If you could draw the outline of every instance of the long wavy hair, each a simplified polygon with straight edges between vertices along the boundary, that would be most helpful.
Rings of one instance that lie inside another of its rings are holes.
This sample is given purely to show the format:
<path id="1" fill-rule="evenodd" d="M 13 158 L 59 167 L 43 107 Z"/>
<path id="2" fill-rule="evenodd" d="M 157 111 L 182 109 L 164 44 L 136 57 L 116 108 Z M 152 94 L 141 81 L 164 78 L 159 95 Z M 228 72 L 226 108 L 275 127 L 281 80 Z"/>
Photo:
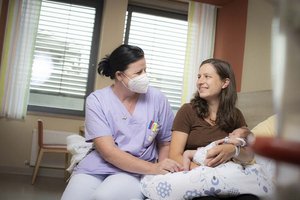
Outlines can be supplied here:
<path id="1" fill-rule="evenodd" d="M 237 95 L 235 79 L 234 73 L 229 63 L 225 61 L 217 59 L 212 58 L 206 60 L 201 63 L 200 68 L 205 64 L 211 64 L 215 69 L 218 75 L 220 76 L 221 80 L 225 80 L 227 77 L 230 81 L 228 87 L 222 89 L 219 95 L 220 100 L 216 119 L 216 124 L 223 130 L 227 132 L 231 132 L 237 128 L 238 118 L 238 111 L 235 106 L 237 99 Z M 192 106 L 196 110 L 198 117 L 205 118 L 209 116 L 209 111 L 207 101 L 204 99 L 202 99 L 197 91 L 194 96 L 194 97 L 191 101 Z"/>

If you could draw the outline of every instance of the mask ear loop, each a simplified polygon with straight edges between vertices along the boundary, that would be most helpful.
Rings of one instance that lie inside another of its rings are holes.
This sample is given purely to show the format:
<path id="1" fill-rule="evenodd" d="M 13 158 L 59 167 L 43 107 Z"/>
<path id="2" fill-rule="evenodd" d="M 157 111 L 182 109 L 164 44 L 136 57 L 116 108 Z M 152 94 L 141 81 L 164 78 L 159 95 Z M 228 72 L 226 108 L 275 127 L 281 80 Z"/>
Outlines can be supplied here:
<path id="1" fill-rule="evenodd" d="M 124 86 L 129 90 L 130 90 L 129 86 L 124 83 L 123 80 L 121 81 Z M 130 81 L 131 80 L 124 72 L 120 72 Z"/>
<path id="2" fill-rule="evenodd" d="M 127 75 L 126 77 L 126 74 L 120 71 L 117 71 L 116 74 L 117 80 L 121 82 L 123 85 L 125 87 L 129 90 L 128 86 L 123 82 L 123 78 L 118 78 L 121 77 L 121 75 L 124 75 L 127 79 L 131 80 L 130 79 Z"/>
<path id="3" fill-rule="evenodd" d="M 129 80 L 131 80 L 131 78 L 129 78 L 124 72 L 120 72 Z"/>

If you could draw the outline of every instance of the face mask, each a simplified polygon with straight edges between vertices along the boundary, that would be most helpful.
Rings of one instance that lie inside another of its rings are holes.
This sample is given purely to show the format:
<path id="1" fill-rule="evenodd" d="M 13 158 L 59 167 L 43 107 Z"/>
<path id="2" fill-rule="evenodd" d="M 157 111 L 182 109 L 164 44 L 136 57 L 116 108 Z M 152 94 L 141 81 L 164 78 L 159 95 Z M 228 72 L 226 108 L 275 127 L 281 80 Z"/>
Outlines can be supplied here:
<path id="1" fill-rule="evenodd" d="M 132 91 L 132 92 L 141 93 L 146 93 L 148 89 L 149 84 L 149 80 L 146 74 L 147 73 L 142 74 L 131 79 L 123 73 L 129 80 L 128 83 L 128 89 Z M 124 84 L 125 88 L 127 86 L 122 82 Z"/>

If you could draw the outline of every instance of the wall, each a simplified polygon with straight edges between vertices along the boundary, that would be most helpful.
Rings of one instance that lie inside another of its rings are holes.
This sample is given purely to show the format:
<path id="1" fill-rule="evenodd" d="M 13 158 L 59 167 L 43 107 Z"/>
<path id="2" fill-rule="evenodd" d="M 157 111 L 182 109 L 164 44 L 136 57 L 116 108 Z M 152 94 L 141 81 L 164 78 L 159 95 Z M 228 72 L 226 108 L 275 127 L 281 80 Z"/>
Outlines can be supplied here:
<path id="1" fill-rule="evenodd" d="M 241 80 L 243 65 L 243 61 L 245 42 L 246 29 L 247 17 L 247 12 L 248 0 L 242 0 L 244 1 L 237 0 L 233 0 L 218 8 L 217 17 L 216 29 L 215 44 L 214 53 L 214 57 L 228 61 L 230 63 L 235 74 L 236 83 L 238 92 L 241 88 Z"/>
<path id="2" fill-rule="evenodd" d="M 242 91 L 253 90 L 259 90 L 270 89 L 270 63 L 266 58 L 270 53 L 270 40 L 269 36 L 271 23 L 270 16 L 272 16 L 272 10 L 266 1 L 254 0 L 248 0 L 248 14 L 244 63 L 242 82 Z M 50 116 L 45 116 L 33 114 L 29 114 L 25 119 L 20 121 L 14 120 L 0 119 L 0 172 L 5 171 L 9 172 L 26 173 L 31 174 L 32 169 L 24 165 L 24 161 L 30 159 L 32 129 L 36 126 L 36 120 L 40 118 L 44 119 L 46 128 L 49 129 L 77 132 L 79 127 L 84 124 L 84 119 L 79 118 L 75 119 L 71 119 L 66 117 Z M 127 0 L 105 0 L 104 7 L 103 20 L 101 30 L 102 32 L 98 59 L 102 58 L 118 45 L 122 43 L 122 39 L 125 15 L 127 6 Z M 101 88 L 112 83 L 109 79 L 98 76 L 97 75 L 95 89 Z"/>
<path id="3" fill-rule="evenodd" d="M 32 134 L 32 130 L 36 125 L 36 120 L 39 118 L 43 119 L 45 123 L 45 128 L 55 130 L 78 132 L 80 126 L 84 124 L 84 118 L 76 118 L 70 119 L 69 117 L 55 116 L 49 116 L 33 114 L 29 114 L 24 120 L 10 120 L 2 118 L 0 120 L 0 172 L 32 174 L 32 167 L 25 166 L 24 161 L 30 160 Z M 125 21 L 125 17 L 127 6 L 127 0 L 106 0 L 104 4 L 103 20 L 101 29 L 102 33 L 100 41 L 99 60 L 107 54 L 118 45 L 122 43 L 123 30 Z M 110 84 L 112 82 L 108 79 L 97 76 L 96 79 L 96 84 L 95 89 L 100 88 Z M 63 173 L 59 173 L 58 175 L 63 175 Z"/>
<path id="4" fill-rule="evenodd" d="M 271 78 L 271 64 L 270 60 L 271 38 L 271 28 L 273 13 L 274 10 L 272 1 L 252 0 L 193 0 L 199 2 L 212 4 L 218 6 L 218 10 L 216 34 L 214 57 L 224 59 L 230 62 L 232 66 L 236 76 L 237 87 L 238 91 L 248 91 L 267 90 L 272 89 Z"/>
<path id="5" fill-rule="evenodd" d="M 252 91 L 272 89 L 271 78 L 271 50 L 271 26 L 274 9 L 270 1 L 253 0 L 249 0 L 247 21 L 246 36 L 243 71 L 242 74 L 242 78 L 241 91 Z"/>
<path id="6" fill-rule="evenodd" d="M 104 10 L 102 18 L 103 18 L 101 32 L 102 34 L 100 39 L 99 60 L 109 53 L 123 42 L 123 32 L 125 24 L 125 19 L 127 8 L 128 0 L 106 0 L 104 4 Z M 102 88 L 111 84 L 113 82 L 109 78 L 100 76 L 96 73 L 95 89 Z"/>
<path id="7" fill-rule="evenodd" d="M 25 166 L 25 162 L 30 160 L 31 147 L 32 137 L 32 130 L 36 125 L 36 120 L 40 118 L 44 120 L 46 129 L 60 130 L 65 131 L 75 132 L 79 132 L 79 128 L 84 122 L 80 119 L 71 119 L 54 117 L 50 117 L 34 115 L 29 115 L 23 120 L 16 120 L 0 119 L 0 171 L 14 173 L 12 172 L 19 173 L 31 174 L 32 167 Z"/>

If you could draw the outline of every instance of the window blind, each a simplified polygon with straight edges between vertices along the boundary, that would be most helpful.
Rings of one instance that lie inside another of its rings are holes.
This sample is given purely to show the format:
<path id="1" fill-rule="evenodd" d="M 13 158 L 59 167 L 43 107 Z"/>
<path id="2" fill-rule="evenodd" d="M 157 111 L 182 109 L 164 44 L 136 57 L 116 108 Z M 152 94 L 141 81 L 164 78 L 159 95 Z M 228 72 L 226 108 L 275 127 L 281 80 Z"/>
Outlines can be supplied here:
<path id="1" fill-rule="evenodd" d="M 161 90 L 167 97 L 173 110 L 177 110 L 181 105 L 181 98 L 183 79 L 186 44 L 188 23 L 187 21 L 170 17 L 159 16 L 151 14 L 138 12 L 133 12 L 129 14 L 127 13 L 125 29 L 127 28 L 128 36 L 128 44 L 139 46 L 144 50 L 147 66 L 147 73 L 150 79 L 150 85 L 151 85 Z M 128 23 L 131 27 L 126 27 Z"/>
<path id="2" fill-rule="evenodd" d="M 34 57 L 33 64 L 31 81 L 30 86 L 31 92 L 40 93 L 55 94 L 61 96 L 71 96 L 84 97 L 86 93 L 87 81 L 92 38 L 95 18 L 96 8 L 72 4 L 43 0 L 42 3 L 34 53 Z"/>

